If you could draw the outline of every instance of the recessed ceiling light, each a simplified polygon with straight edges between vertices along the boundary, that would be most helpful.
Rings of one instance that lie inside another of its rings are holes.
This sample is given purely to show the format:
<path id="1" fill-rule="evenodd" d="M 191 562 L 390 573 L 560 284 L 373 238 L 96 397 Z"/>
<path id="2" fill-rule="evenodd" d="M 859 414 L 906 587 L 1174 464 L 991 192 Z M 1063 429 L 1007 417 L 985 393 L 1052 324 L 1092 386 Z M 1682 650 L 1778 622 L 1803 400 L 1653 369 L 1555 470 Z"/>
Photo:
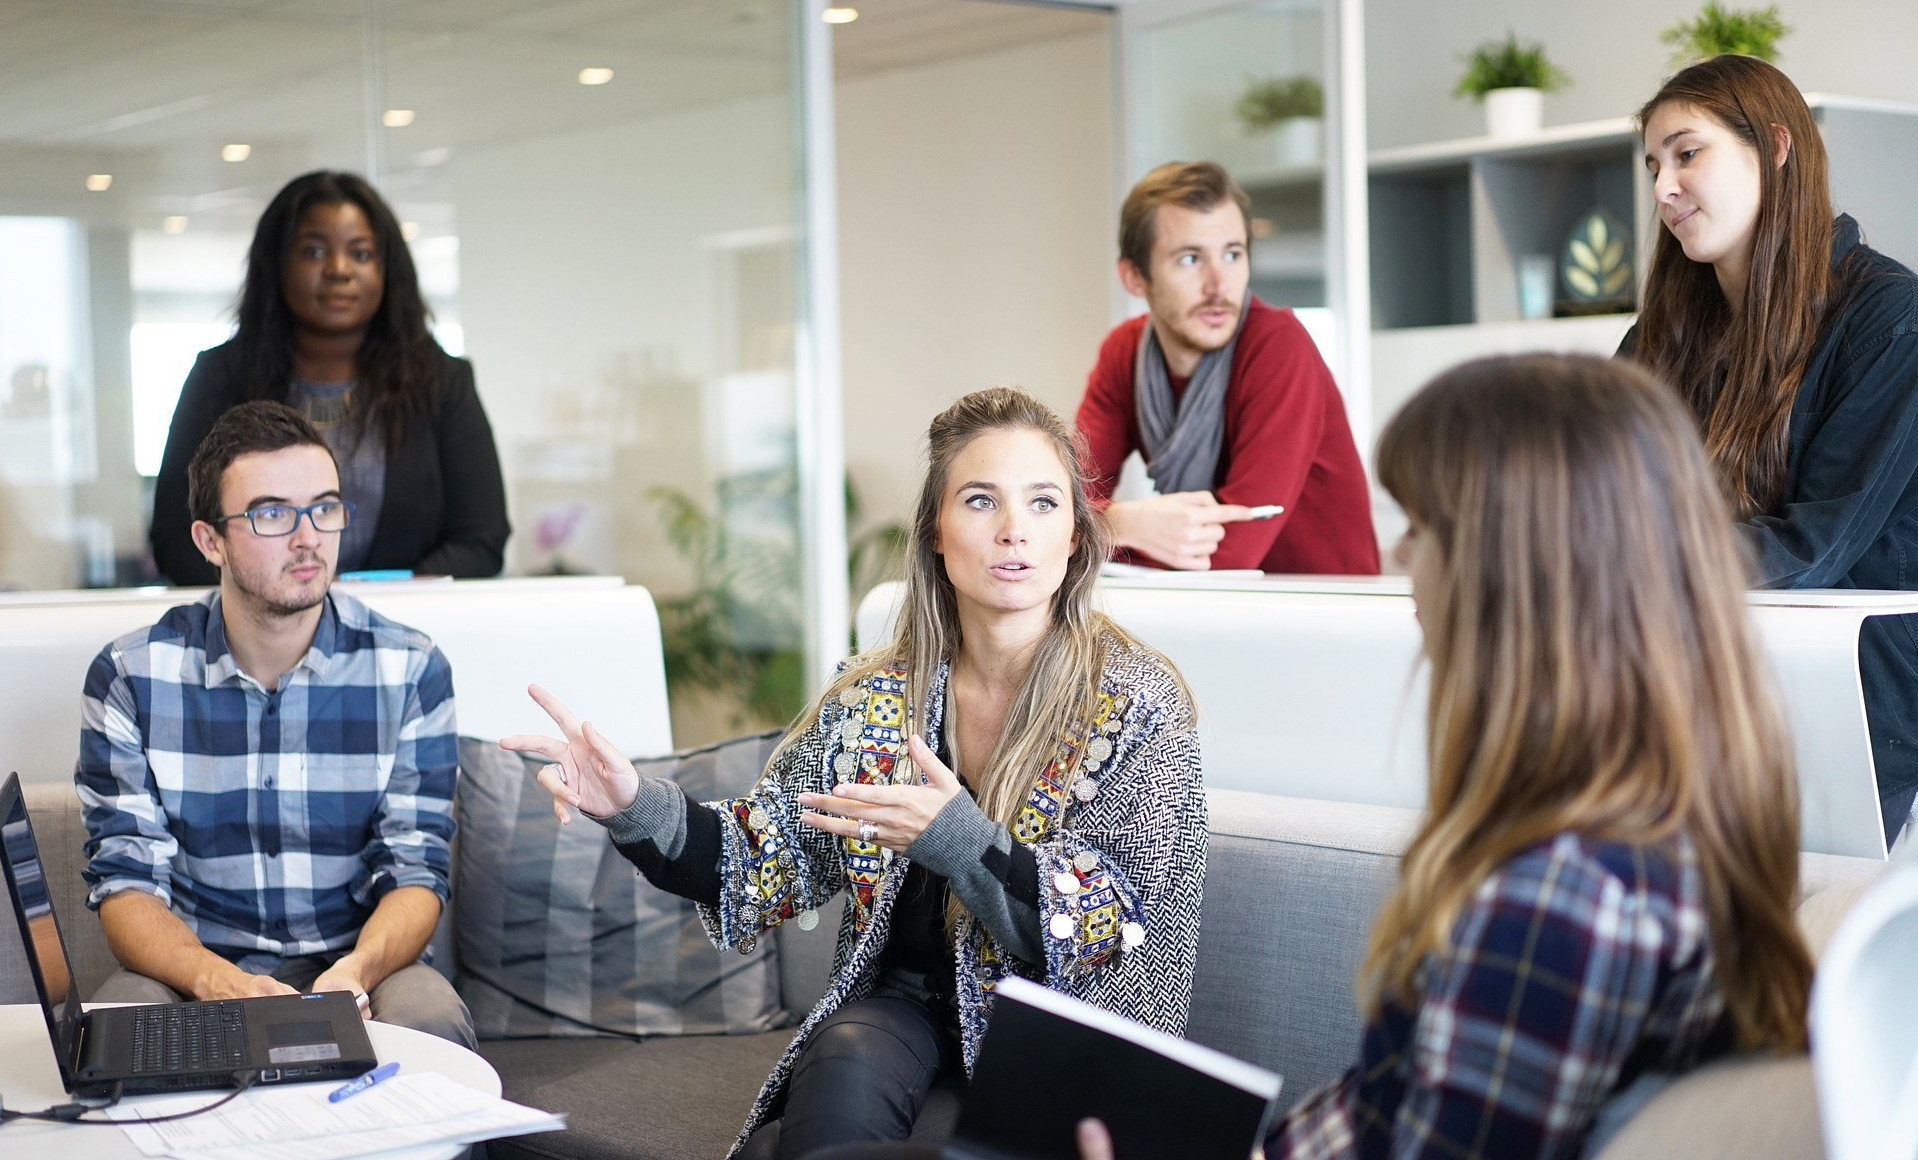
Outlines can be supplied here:
<path id="1" fill-rule="evenodd" d="M 401 226 L 401 233 L 404 240 L 411 242 L 418 239 L 420 231 L 419 223 L 414 221 L 402 221 Z"/>
<path id="2" fill-rule="evenodd" d="M 88 190 L 94 192 L 103 192 L 108 190 L 111 186 L 113 179 L 112 174 L 99 173 L 88 175 L 85 181 L 85 185 Z"/>
<path id="3" fill-rule="evenodd" d="M 578 75 L 578 80 L 580 84 L 589 86 L 604 85 L 612 80 L 615 72 L 609 67 L 588 67 L 581 69 Z"/>
<path id="4" fill-rule="evenodd" d="M 382 115 L 382 124 L 389 128 L 399 128 L 406 127 L 412 124 L 415 118 L 415 111 L 410 109 L 396 109 L 387 109 Z"/>
<path id="5" fill-rule="evenodd" d="M 188 217 L 181 215 L 167 216 L 162 223 L 162 228 L 165 233 L 172 235 L 177 235 L 185 232 L 189 223 Z"/>
<path id="6" fill-rule="evenodd" d="M 416 155 L 415 160 L 420 167 L 430 167 L 443 164 L 451 158 L 453 152 L 447 147 L 440 147 L 422 151 Z"/>
<path id="7" fill-rule="evenodd" d="M 831 24 L 848 24 L 858 19 L 859 13 L 856 8 L 845 6 L 833 6 L 825 9 L 822 13 L 822 21 Z"/>
<path id="8" fill-rule="evenodd" d="M 251 152 L 250 145 L 242 143 L 230 143 L 222 147 L 221 156 L 224 161 L 231 163 L 237 163 L 247 160 Z"/>

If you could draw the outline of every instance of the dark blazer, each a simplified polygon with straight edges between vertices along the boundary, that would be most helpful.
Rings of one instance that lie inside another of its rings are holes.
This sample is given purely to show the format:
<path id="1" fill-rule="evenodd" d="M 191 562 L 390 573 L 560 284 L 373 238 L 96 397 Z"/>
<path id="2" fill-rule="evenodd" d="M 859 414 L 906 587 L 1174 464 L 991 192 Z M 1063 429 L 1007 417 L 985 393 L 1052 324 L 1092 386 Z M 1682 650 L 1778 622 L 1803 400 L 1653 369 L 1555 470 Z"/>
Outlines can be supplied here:
<path id="1" fill-rule="evenodd" d="M 1778 508 L 1740 526 L 1756 564 L 1756 582 L 1764 587 L 1918 590 L 1918 274 L 1863 244 L 1857 222 L 1843 214 L 1835 222 L 1832 261 L 1838 280 L 1835 302 L 1807 364 L 1790 416 L 1785 491 Z M 1869 617 L 1861 630 L 1860 668 L 1888 838 L 1895 835 L 1918 787 L 1918 616 Z M 1636 347 L 1636 326 L 1618 351 L 1628 357 Z"/>
<path id="2" fill-rule="evenodd" d="M 366 567 L 465 577 L 496 576 L 502 568 L 504 547 L 510 532 L 498 454 L 477 392 L 470 361 L 444 356 L 440 383 L 427 422 L 415 422 L 397 452 L 388 450 L 384 496 Z M 150 540 L 159 571 L 177 586 L 217 584 L 219 574 L 191 542 L 186 467 L 218 416 L 244 400 L 238 345 L 232 341 L 201 353 L 185 383 L 172 422 L 156 486 Z"/>

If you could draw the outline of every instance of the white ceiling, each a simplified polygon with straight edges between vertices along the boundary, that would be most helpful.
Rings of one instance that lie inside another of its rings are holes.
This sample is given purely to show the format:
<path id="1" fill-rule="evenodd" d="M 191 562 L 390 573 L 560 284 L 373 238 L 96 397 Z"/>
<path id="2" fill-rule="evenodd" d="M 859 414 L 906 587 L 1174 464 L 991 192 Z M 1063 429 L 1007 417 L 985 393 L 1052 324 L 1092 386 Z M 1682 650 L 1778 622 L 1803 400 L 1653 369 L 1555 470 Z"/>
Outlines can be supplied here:
<path id="1" fill-rule="evenodd" d="M 443 198 L 433 169 L 462 147 L 648 118 L 678 108 L 788 90 L 790 62 L 788 0 L 364 0 L 307 0 L 0 0 L 0 213 L 56 213 L 147 229 L 174 213 L 230 229 L 248 229 L 263 203 L 288 176 L 319 165 L 367 168 L 369 112 L 395 107 L 416 110 L 411 127 L 379 131 L 392 195 L 429 219 Z M 985 0 L 848 0 L 861 18 L 834 30 L 837 75 L 843 79 L 1099 29 L 1105 14 Z M 575 79 L 584 66 L 612 67 L 613 83 L 587 88 Z M 231 141 L 253 146 L 248 161 L 221 162 L 220 147 Z M 82 182 L 93 171 L 115 175 L 110 191 L 89 195 Z M 384 57 L 384 70 L 362 68 L 369 51 Z"/>

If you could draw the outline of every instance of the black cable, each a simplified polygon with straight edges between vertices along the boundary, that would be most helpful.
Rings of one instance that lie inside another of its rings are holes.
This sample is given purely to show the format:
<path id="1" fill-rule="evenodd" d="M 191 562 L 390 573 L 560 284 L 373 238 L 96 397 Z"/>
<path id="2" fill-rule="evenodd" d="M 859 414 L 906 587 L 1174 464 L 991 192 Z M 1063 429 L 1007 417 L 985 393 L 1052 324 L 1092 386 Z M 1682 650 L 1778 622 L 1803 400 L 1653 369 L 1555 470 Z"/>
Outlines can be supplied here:
<path id="1" fill-rule="evenodd" d="M 19 1111 L 0 1107 L 0 1124 L 25 1119 L 62 1123 L 101 1125 L 149 1124 L 169 1122 L 202 1115 L 224 1106 L 254 1086 L 260 1074 L 256 1068 L 233 1073 L 238 1080 L 238 1087 L 212 1103 L 188 1111 L 153 1117 L 134 1117 L 123 1119 L 82 1119 L 87 1112 L 107 1110 L 118 1104 L 123 1096 L 123 1085 L 116 1082 L 106 1102 L 95 1104 L 69 1103 L 50 1107 L 39 1111 Z"/>

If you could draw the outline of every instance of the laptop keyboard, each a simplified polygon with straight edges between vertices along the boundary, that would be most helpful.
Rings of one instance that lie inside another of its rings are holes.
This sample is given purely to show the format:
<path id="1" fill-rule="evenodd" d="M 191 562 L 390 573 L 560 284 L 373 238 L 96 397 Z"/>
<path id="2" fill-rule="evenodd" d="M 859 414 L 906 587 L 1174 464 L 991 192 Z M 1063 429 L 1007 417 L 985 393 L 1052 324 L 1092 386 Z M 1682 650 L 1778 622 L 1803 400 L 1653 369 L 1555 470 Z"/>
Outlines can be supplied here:
<path id="1" fill-rule="evenodd" d="M 140 1008 L 133 1022 L 132 1069 L 138 1073 L 236 1069 L 244 1063 L 247 1042 L 244 1006 L 238 1002 L 204 1002 L 147 1006 Z"/>

